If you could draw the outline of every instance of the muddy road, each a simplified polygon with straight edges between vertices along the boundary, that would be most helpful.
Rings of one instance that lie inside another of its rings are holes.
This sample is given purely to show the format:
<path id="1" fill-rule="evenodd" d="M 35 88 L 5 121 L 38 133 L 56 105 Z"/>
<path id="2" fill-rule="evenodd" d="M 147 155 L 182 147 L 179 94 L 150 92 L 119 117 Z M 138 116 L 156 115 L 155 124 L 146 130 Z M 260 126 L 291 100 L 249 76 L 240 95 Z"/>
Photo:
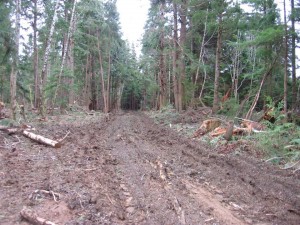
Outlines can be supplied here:
<path id="1" fill-rule="evenodd" d="M 20 211 L 25 207 L 34 210 L 39 216 L 59 224 L 221 224 L 241 225 L 246 224 L 300 224 L 300 174 L 280 169 L 254 158 L 249 157 L 249 154 L 231 155 L 218 154 L 198 142 L 182 136 L 174 131 L 156 124 L 144 114 L 131 112 L 112 115 L 108 121 L 99 116 L 87 118 L 76 116 L 36 125 L 40 134 L 55 138 L 62 137 L 67 131 L 71 132 L 60 149 L 55 149 L 35 143 L 21 136 L 15 137 L 0 133 L 0 224 L 29 224 L 20 218 Z M 43 193 L 37 190 L 52 191 L 59 194 L 59 197 Z"/>

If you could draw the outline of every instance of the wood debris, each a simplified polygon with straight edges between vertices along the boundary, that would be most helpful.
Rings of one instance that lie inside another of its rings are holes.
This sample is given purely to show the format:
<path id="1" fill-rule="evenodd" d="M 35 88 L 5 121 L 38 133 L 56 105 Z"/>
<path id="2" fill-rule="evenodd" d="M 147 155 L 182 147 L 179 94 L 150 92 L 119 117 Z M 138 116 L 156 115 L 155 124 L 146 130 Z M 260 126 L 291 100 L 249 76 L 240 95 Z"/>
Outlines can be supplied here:
<path id="1" fill-rule="evenodd" d="M 39 143 L 43 144 L 56 148 L 60 148 L 62 145 L 62 143 L 67 137 L 70 133 L 70 131 L 68 131 L 66 135 L 62 138 L 58 140 L 53 140 L 42 136 L 31 132 L 33 130 L 34 130 L 33 128 L 27 125 L 22 125 L 18 127 L 14 127 L 0 126 L 0 130 L 1 130 L 11 135 L 19 133 L 28 138 Z"/>
<path id="2" fill-rule="evenodd" d="M 201 125 L 195 132 L 193 136 L 193 137 L 197 137 L 202 136 L 218 127 L 221 125 L 221 121 L 218 119 L 211 119 L 203 121 Z"/>
<path id="3" fill-rule="evenodd" d="M 40 217 L 33 211 L 27 208 L 23 208 L 21 212 L 20 213 L 20 214 L 22 217 L 23 218 L 32 224 L 41 225 L 56 225 L 56 224 L 52 222 Z"/>
<path id="4" fill-rule="evenodd" d="M 212 119 L 203 121 L 203 122 L 199 128 L 195 132 L 193 136 L 194 138 L 197 137 L 202 136 L 208 133 L 212 137 L 217 137 L 223 135 L 225 139 L 229 141 L 229 139 L 230 141 L 232 136 L 243 135 L 248 135 L 252 133 L 252 132 L 256 133 L 257 132 L 264 132 L 265 128 L 265 126 L 261 123 L 245 119 L 243 119 L 237 118 L 241 120 L 242 120 L 241 125 L 239 126 L 235 126 L 233 122 L 234 121 L 230 121 L 226 127 L 221 125 L 221 121 L 218 119 Z"/>

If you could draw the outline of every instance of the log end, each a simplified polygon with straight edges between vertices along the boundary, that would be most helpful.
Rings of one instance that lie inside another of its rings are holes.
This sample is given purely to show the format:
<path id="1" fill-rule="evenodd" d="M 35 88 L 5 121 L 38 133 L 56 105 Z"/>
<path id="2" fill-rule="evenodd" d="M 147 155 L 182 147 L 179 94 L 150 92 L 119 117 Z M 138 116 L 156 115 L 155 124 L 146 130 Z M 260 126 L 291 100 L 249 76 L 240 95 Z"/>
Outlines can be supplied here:
<path id="1" fill-rule="evenodd" d="M 55 148 L 59 148 L 63 145 L 59 142 L 55 144 L 54 146 Z"/>

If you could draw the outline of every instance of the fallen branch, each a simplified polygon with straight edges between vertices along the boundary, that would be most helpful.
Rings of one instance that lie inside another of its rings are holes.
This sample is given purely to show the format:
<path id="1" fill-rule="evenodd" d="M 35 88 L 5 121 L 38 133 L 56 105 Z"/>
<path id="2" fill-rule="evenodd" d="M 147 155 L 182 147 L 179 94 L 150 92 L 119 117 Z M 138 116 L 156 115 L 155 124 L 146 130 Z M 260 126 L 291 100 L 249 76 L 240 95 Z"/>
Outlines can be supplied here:
<path id="1" fill-rule="evenodd" d="M 51 146 L 55 148 L 60 148 L 61 146 L 61 142 L 55 141 L 44 137 L 40 135 L 37 135 L 26 130 L 25 129 L 22 133 L 24 136 L 29 138 L 35 141 L 46 145 Z"/>
<path id="2" fill-rule="evenodd" d="M 33 224 L 40 225 L 56 225 L 56 224 L 43 218 L 39 217 L 38 216 L 35 212 L 27 208 L 23 208 L 21 212 L 20 213 L 21 216 L 29 222 Z"/>
<path id="3" fill-rule="evenodd" d="M 59 144 L 60 143 L 67 138 L 67 137 L 70 133 L 70 131 L 68 131 L 66 135 L 61 139 L 58 140 Z"/>
<path id="4" fill-rule="evenodd" d="M 31 194 L 30 194 L 29 198 L 33 200 L 37 198 L 38 195 L 46 194 L 52 196 L 55 202 L 57 202 L 60 198 L 60 194 L 52 191 L 42 190 L 36 189 L 38 190 L 36 190 Z"/>

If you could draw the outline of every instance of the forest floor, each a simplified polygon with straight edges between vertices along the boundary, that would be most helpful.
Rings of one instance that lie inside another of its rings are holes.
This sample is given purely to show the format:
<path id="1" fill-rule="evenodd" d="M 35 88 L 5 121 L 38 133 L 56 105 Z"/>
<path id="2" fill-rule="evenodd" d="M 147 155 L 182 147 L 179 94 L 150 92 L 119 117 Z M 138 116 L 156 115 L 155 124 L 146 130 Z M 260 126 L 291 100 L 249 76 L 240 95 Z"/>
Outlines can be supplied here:
<path id="1" fill-rule="evenodd" d="M 154 119 L 141 112 L 123 112 L 113 115 L 108 119 L 99 113 L 93 116 L 77 115 L 56 116 L 44 123 L 32 123 L 38 133 L 50 138 L 61 138 L 70 130 L 70 135 L 65 139 L 62 147 L 56 149 L 36 143 L 20 135 L 10 136 L 0 131 L 0 224 L 29 224 L 20 217 L 20 211 L 26 206 L 38 215 L 57 224 L 221 224 L 274 224 L 287 225 L 300 224 L 300 173 L 280 169 L 253 156 L 251 149 L 246 149 L 238 154 L 222 154 L 204 143 L 194 140 L 183 133 L 162 124 L 157 124 Z M 61 196 L 56 196 L 44 194 L 35 190 L 53 191 Z M 193 116 L 186 114 L 179 123 L 194 122 L 183 120 Z M 201 121 L 194 121 L 198 126 Z"/>

